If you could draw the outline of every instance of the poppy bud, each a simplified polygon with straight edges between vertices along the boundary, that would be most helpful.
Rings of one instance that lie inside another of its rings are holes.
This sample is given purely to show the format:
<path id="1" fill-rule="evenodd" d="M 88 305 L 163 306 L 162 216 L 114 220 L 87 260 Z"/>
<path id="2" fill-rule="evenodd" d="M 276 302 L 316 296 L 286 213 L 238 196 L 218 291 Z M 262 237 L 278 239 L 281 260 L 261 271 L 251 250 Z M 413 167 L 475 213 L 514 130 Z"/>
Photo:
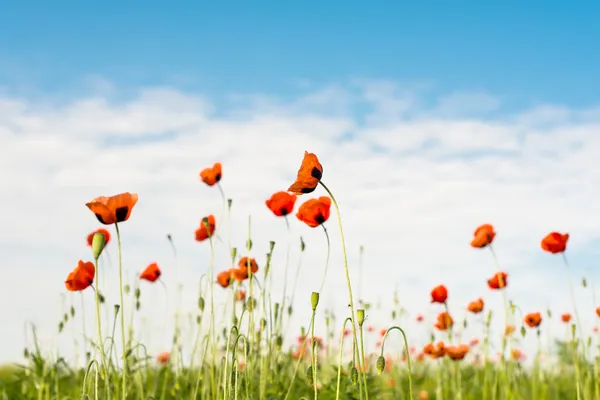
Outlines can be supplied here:
<path id="1" fill-rule="evenodd" d="M 94 257 L 96 261 L 97 261 L 101 254 L 106 244 L 106 239 L 104 234 L 100 232 L 96 232 L 93 237 L 92 240 L 92 248 Z"/>
<path id="2" fill-rule="evenodd" d="M 251 239 L 248 239 L 246 243 L 246 246 L 247 250 L 251 250 L 252 248 L 253 243 Z"/>
<path id="3" fill-rule="evenodd" d="M 291 305 L 289 306 L 288 307 L 288 311 L 287 309 L 288 313 L 288 316 L 291 316 L 293 312 L 293 309 Z"/>
<path id="4" fill-rule="evenodd" d="M 246 303 L 247 309 L 248 311 L 252 312 L 254 309 L 256 303 L 254 298 L 252 297 L 248 297 L 248 299 Z"/>
<path id="5" fill-rule="evenodd" d="M 350 378 L 353 385 L 356 386 L 358 381 L 358 372 L 355 366 L 354 368 L 354 365 L 350 371 Z"/>
<path id="6" fill-rule="evenodd" d="M 236 249 L 235 247 L 231 249 L 231 255 L 232 259 L 235 259 L 237 255 L 237 247 Z"/>
<path id="7" fill-rule="evenodd" d="M 75 315 L 75 310 L 73 306 L 71 306 L 70 309 L 70 313 L 73 318 Z"/>
<path id="8" fill-rule="evenodd" d="M 312 366 L 309 366 L 307 370 L 307 377 L 308 383 L 311 387 L 314 383 L 313 370 Z"/>
<path id="9" fill-rule="evenodd" d="M 119 304 L 115 304 L 114 306 L 114 310 L 115 316 L 117 316 L 119 312 L 120 308 L 120 305 Z"/>
<path id="10" fill-rule="evenodd" d="M 312 292 L 311 297 L 311 302 L 312 310 L 315 311 L 318 305 L 319 301 L 319 293 L 317 292 Z"/>
<path id="11" fill-rule="evenodd" d="M 24 358 L 28 358 L 30 354 L 28 349 L 26 347 L 23 352 L 23 354 Z"/>
<path id="12" fill-rule="evenodd" d="M 261 330 L 264 330 L 266 328 L 267 324 L 267 322 L 265 318 L 262 318 L 260 322 L 260 326 Z"/>
<path id="13" fill-rule="evenodd" d="M 524 326 L 522 324 L 520 331 L 520 332 L 523 338 L 524 337 L 526 336 L 526 330 Z"/>
<path id="14" fill-rule="evenodd" d="M 283 339 L 281 335 L 277 335 L 275 339 L 275 343 L 278 349 L 281 349 L 281 347 L 283 343 Z"/>
<path id="15" fill-rule="evenodd" d="M 357 320 L 359 327 L 362 327 L 363 323 L 364 323 L 365 315 L 364 309 L 358 309 L 357 312 Z"/>
<path id="16" fill-rule="evenodd" d="M 99 292 L 97 292 L 98 297 L 99 299 L 99 301 L 102 305 L 105 301 L 105 297 Z"/>
<path id="17" fill-rule="evenodd" d="M 379 356 L 376 362 L 376 364 L 377 370 L 379 374 L 383 373 L 383 372 L 385 368 L 385 360 L 383 356 Z"/>
<path id="18" fill-rule="evenodd" d="M 575 324 L 571 324 L 571 331 L 573 339 L 575 339 L 576 327 L 576 325 Z"/>
<path id="19" fill-rule="evenodd" d="M 196 324 L 199 325 L 200 325 L 201 321 L 201 315 L 197 315 L 196 320 Z"/>
<path id="20" fill-rule="evenodd" d="M 585 289 L 587 286 L 587 282 L 586 278 L 582 278 L 582 285 Z"/>
<path id="21" fill-rule="evenodd" d="M 228 200 L 227 198 L 228 208 L 230 211 L 232 204 L 232 200 L 230 197 Z"/>
<path id="22" fill-rule="evenodd" d="M 65 323 L 68 322 L 69 317 L 67 313 L 66 312 L 63 316 L 63 320 Z"/>
<path id="23" fill-rule="evenodd" d="M 60 334 L 63 331 L 64 327 L 64 323 L 62 320 L 58 325 L 58 330 Z"/>
<path id="24" fill-rule="evenodd" d="M 198 304 L 199 309 L 202 311 L 204 310 L 205 306 L 205 301 L 203 297 L 199 297 Z"/>
<path id="25" fill-rule="evenodd" d="M 392 317 L 392 319 L 396 319 L 397 314 L 395 310 L 393 310 L 391 315 Z"/>
<path id="26" fill-rule="evenodd" d="M 135 307 L 137 312 L 138 311 L 139 311 L 141 307 L 141 303 L 138 301 L 136 301 Z"/>
<path id="27" fill-rule="evenodd" d="M 270 252 L 273 252 L 275 245 L 275 241 L 270 241 Z"/>
<path id="28" fill-rule="evenodd" d="M 135 295 L 136 299 L 140 299 L 139 298 L 141 294 L 141 292 L 139 288 L 136 288 L 134 292 L 134 297 Z"/>
<path id="29" fill-rule="evenodd" d="M 274 306 L 274 319 L 277 320 L 279 315 L 279 311 L 280 305 L 279 303 L 275 303 Z"/>
<path id="30" fill-rule="evenodd" d="M 301 249 L 301 252 L 304 252 L 305 251 L 305 247 L 306 247 L 302 237 L 300 237 L 301 247 L 300 245 Z"/>
<path id="31" fill-rule="evenodd" d="M 131 289 L 129 284 L 126 284 L 124 287 L 124 292 L 127 296 L 129 294 Z"/>
<path id="32" fill-rule="evenodd" d="M 548 318 L 552 318 L 552 313 L 550 309 L 547 309 L 547 312 Z"/>

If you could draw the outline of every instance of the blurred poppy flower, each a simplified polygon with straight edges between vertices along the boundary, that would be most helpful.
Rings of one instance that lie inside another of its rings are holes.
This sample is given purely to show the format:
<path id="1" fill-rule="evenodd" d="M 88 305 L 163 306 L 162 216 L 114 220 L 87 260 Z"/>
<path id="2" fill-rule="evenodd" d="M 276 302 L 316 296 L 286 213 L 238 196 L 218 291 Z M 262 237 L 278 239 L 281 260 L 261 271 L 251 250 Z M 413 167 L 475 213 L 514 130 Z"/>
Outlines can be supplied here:
<path id="1" fill-rule="evenodd" d="M 524 321 L 530 328 L 534 328 L 539 326 L 542 322 L 542 318 L 541 313 L 537 312 L 535 313 L 530 313 L 525 316 Z"/>
<path id="2" fill-rule="evenodd" d="M 230 270 L 226 270 L 217 274 L 217 283 L 223 287 L 224 288 L 228 288 L 232 281 L 232 271 Z"/>
<path id="3" fill-rule="evenodd" d="M 246 291 L 242 289 L 240 289 L 236 291 L 235 296 L 235 300 L 238 301 L 244 301 L 246 298 Z"/>
<path id="4" fill-rule="evenodd" d="M 561 253 L 565 251 L 566 249 L 567 242 L 569 238 L 569 233 L 563 234 L 556 232 L 552 232 L 542 239 L 541 244 L 542 249 L 553 254 Z"/>
<path id="5" fill-rule="evenodd" d="M 67 290 L 72 291 L 81 291 L 87 288 L 93 283 L 95 275 L 95 265 L 91 262 L 84 262 L 81 260 L 79 260 L 77 265 L 73 271 L 68 274 L 65 284 Z"/>
<path id="6" fill-rule="evenodd" d="M 492 278 L 488 279 L 487 283 L 489 288 L 493 290 L 498 290 L 503 288 L 507 286 L 507 284 L 508 274 L 504 272 L 497 272 Z"/>
<path id="7" fill-rule="evenodd" d="M 168 352 L 163 352 L 158 354 L 156 359 L 158 364 L 163 365 L 169 364 L 168 363 L 170 359 L 170 353 Z"/>
<path id="8" fill-rule="evenodd" d="M 454 322 L 452 318 L 448 312 L 443 312 L 438 315 L 437 319 L 437 323 L 434 325 L 438 330 L 443 331 L 444 331 L 452 327 Z"/>
<path id="9" fill-rule="evenodd" d="M 444 285 L 440 285 L 436 287 L 431 291 L 431 303 L 439 303 L 444 304 L 447 300 L 448 296 L 448 292 L 446 287 Z"/>
<path id="10" fill-rule="evenodd" d="M 301 221 L 312 227 L 316 227 L 327 221 L 330 215 L 331 199 L 328 197 L 323 196 L 316 199 L 311 199 L 307 201 L 300 206 L 296 216 Z"/>
<path id="11" fill-rule="evenodd" d="M 571 314 L 567 313 L 565 313 L 561 315 L 561 321 L 565 323 L 569 323 L 570 322 L 572 318 Z"/>
<path id="12" fill-rule="evenodd" d="M 212 236 L 216 228 L 216 223 L 214 215 L 210 215 L 205 217 L 201 220 L 200 226 L 195 232 L 195 237 L 196 241 L 203 241 L 207 239 Z"/>
<path id="13" fill-rule="evenodd" d="M 206 168 L 200 172 L 200 177 L 203 182 L 209 186 L 213 186 L 221 180 L 222 176 L 222 167 L 221 163 L 217 162 L 212 167 Z"/>
<path id="14" fill-rule="evenodd" d="M 304 157 L 300 168 L 297 174 L 297 177 L 294 183 L 289 187 L 288 191 L 299 195 L 313 192 L 321 179 L 322 178 L 323 168 L 315 154 L 305 151 Z"/>
<path id="15" fill-rule="evenodd" d="M 469 350 L 469 346 L 465 344 L 459 344 L 461 345 L 457 345 L 447 346 L 445 350 L 447 356 L 453 360 L 457 361 L 460 360 L 464 359 Z"/>
<path id="16" fill-rule="evenodd" d="M 484 307 L 484 303 L 482 298 L 478 298 L 478 299 L 469 303 L 467 309 L 471 312 L 475 314 L 481 313 L 483 311 Z"/>
<path id="17" fill-rule="evenodd" d="M 267 207 L 272 211 L 274 215 L 279 216 L 286 216 L 290 214 L 293 210 L 297 197 L 295 194 L 291 194 L 285 191 L 281 191 L 274 194 L 265 202 Z"/>
<path id="18" fill-rule="evenodd" d="M 471 242 L 471 246 L 475 248 L 483 248 L 487 246 L 492 244 L 496 234 L 492 225 L 490 224 L 485 224 L 480 226 L 475 230 L 473 239 Z"/>
<path id="19" fill-rule="evenodd" d="M 100 196 L 85 204 L 95 215 L 102 224 L 109 225 L 116 223 L 123 222 L 129 219 L 132 210 L 138 200 L 138 195 L 127 192 L 108 197 Z"/>
<path id="20" fill-rule="evenodd" d="M 238 263 L 238 268 L 243 271 L 248 271 L 249 266 L 250 267 L 250 271 L 254 274 L 258 271 L 259 268 L 254 258 L 250 258 L 246 256 L 242 257 L 241 257 Z"/>
<path id="21" fill-rule="evenodd" d="M 150 263 L 140 275 L 139 278 L 151 282 L 155 282 L 161 275 L 161 271 L 157 264 L 158 263 Z"/>

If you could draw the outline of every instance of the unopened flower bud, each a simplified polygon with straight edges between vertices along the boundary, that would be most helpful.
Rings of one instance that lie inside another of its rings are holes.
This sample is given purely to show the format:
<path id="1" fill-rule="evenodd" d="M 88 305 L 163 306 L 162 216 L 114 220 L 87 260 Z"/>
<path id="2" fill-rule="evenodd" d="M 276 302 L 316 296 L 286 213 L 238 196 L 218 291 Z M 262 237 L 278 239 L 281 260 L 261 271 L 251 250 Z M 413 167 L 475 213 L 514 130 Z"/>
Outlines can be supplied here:
<path id="1" fill-rule="evenodd" d="M 376 364 L 377 370 L 379 374 L 383 373 L 383 372 L 385 368 L 385 363 L 386 365 L 385 359 L 383 356 L 379 356 L 376 362 Z"/>
<path id="2" fill-rule="evenodd" d="M 359 327 L 362 327 L 363 323 L 364 323 L 365 315 L 364 309 L 358 309 L 357 312 L 357 320 Z"/>
<path id="3" fill-rule="evenodd" d="M 96 261 L 97 261 L 106 245 L 106 239 L 104 234 L 100 232 L 96 232 L 93 237 L 92 240 L 92 248 L 94 257 Z"/>
<path id="4" fill-rule="evenodd" d="M 350 378 L 353 385 L 356 386 L 358 381 L 358 372 L 356 368 L 356 367 L 353 366 L 350 371 Z"/>
<path id="5" fill-rule="evenodd" d="M 314 381 L 313 370 L 312 366 L 309 366 L 307 370 L 307 377 L 308 383 L 310 386 L 314 385 Z"/>
<path id="6" fill-rule="evenodd" d="M 319 293 L 317 292 L 312 292 L 311 297 L 311 302 L 312 310 L 315 311 L 318 305 L 319 301 Z"/>

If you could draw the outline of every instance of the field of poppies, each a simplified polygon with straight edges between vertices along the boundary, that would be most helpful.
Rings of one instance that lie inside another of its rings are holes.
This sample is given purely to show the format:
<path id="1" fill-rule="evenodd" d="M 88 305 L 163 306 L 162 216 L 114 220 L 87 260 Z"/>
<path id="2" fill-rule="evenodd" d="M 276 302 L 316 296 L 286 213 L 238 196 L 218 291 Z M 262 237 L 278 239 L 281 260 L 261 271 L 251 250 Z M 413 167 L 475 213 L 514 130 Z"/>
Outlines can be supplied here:
<path id="1" fill-rule="evenodd" d="M 161 285 L 162 270 L 157 263 L 149 264 L 134 283 L 123 279 L 122 253 L 127 252 L 126 238 L 121 236 L 119 227 L 134 217 L 138 194 L 128 193 L 91 199 L 86 205 L 103 227 L 89 234 L 90 260 L 78 260 L 65 280 L 65 292 L 81 292 L 85 299 L 95 303 L 95 332 L 87 332 L 87 364 L 83 369 L 70 365 L 61 357 L 50 357 L 36 342 L 24 351 L 26 364 L 0 366 L 0 395 L 2 399 L 296 399 L 519 399 L 600 399 L 600 363 L 597 333 L 580 330 L 579 311 L 575 303 L 573 283 L 568 283 L 572 299 L 571 312 L 560 316 L 569 336 L 557 341 L 553 362 L 541 362 L 548 351 L 540 346 L 532 359 L 526 359 L 520 340 L 527 335 L 541 336 L 549 311 L 524 313 L 504 293 L 511 279 L 498 262 L 493 247 L 495 232 L 492 224 L 483 224 L 475 229 L 470 246 L 476 251 L 488 251 L 498 269 L 487 281 L 489 296 L 501 296 L 504 306 L 502 310 L 487 310 L 484 298 L 474 298 L 465 308 L 472 317 L 482 322 L 479 336 L 465 340 L 460 333 L 468 321 L 456 321 L 447 303 L 448 289 L 442 284 L 431 289 L 431 303 L 439 308 L 429 336 L 410 342 L 405 334 L 413 327 L 397 325 L 398 310 L 392 310 L 388 326 L 372 326 L 365 320 L 369 305 L 356 300 L 350 277 L 342 220 L 334 193 L 323 181 L 323 167 L 315 154 L 305 152 L 296 180 L 287 190 L 276 192 L 265 201 L 265 206 L 289 226 L 289 219 L 294 217 L 311 228 L 324 230 L 329 246 L 329 235 L 339 235 L 344 257 L 343 276 L 338 277 L 346 286 L 347 315 L 329 315 L 319 308 L 320 293 L 323 289 L 329 262 L 324 266 L 319 293 L 296 293 L 297 270 L 287 265 L 272 265 L 273 242 L 266 257 L 258 260 L 252 257 L 252 241 L 250 236 L 242 249 L 228 247 L 232 262 L 227 270 L 215 270 L 214 247 L 229 245 L 220 234 L 221 222 L 212 215 L 201 218 L 194 239 L 211 250 L 210 268 L 199 289 L 193 341 L 183 346 L 179 319 L 170 322 L 175 326 L 171 348 L 159 354 L 150 354 L 126 317 L 140 308 L 139 280 Z M 551 232 L 541 240 L 541 250 L 564 260 L 565 268 L 570 269 L 565 252 L 570 234 Z M 294 312 L 293 298 L 297 295 L 309 298 L 313 317 L 297 332 L 290 331 L 288 323 Z M 100 257 L 109 242 L 118 249 L 119 280 L 112 282 L 100 280 L 104 267 Z M 224 212 L 232 205 L 221 189 L 222 165 L 217 163 L 199 172 L 201 182 L 220 191 Z M 271 294 L 273 268 L 285 268 L 286 278 L 283 297 L 277 298 Z M 103 285 L 119 288 L 119 305 L 107 304 L 102 295 Z M 59 333 L 81 316 L 72 306 L 59 323 Z M 489 328 L 493 318 L 500 318 L 505 328 L 499 338 L 494 338 Z M 217 311 L 215 291 L 227 291 L 227 303 Z M 386 342 L 392 337 L 402 343 L 401 350 L 386 351 Z M 328 327 L 323 337 L 315 336 L 315 324 Z M 417 315 L 412 325 L 425 324 L 425 316 Z M 582 307 L 580 312 L 600 314 L 600 308 L 588 310 Z M 312 195 L 296 208 L 296 201 Z M 292 336 L 295 342 L 291 347 L 286 344 Z"/>

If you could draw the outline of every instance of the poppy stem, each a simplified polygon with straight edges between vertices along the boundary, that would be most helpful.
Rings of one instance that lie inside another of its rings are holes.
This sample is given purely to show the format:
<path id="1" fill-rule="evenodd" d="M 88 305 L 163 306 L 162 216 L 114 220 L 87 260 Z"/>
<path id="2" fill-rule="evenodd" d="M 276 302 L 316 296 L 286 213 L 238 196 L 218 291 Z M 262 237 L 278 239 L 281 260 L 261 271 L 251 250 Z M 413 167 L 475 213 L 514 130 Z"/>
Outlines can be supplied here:
<path id="1" fill-rule="evenodd" d="M 323 230 L 325 234 L 327 242 L 327 251 L 325 267 L 323 276 L 319 290 L 319 293 L 321 293 L 326 279 L 330 257 L 330 249 L 331 251 L 330 238 L 328 232 L 325 226 L 322 223 Z"/>
<path id="2" fill-rule="evenodd" d="M 356 329 L 356 320 L 353 296 L 350 276 L 348 264 L 348 260 L 341 216 L 338 203 L 330 189 L 319 179 L 319 184 L 323 187 L 330 197 L 336 209 L 342 247 L 343 259 L 349 299 L 349 304 L 351 311 L 353 338 L 353 340 L 355 347 L 358 342 Z M 358 364 L 362 374 L 366 374 L 362 367 L 362 363 L 360 357 L 358 357 Z M 368 390 L 365 386 L 365 391 L 366 399 L 368 400 Z M 361 385 L 359 379 L 359 393 Z"/>
<path id="3" fill-rule="evenodd" d="M 119 270 L 119 283 L 120 305 L 120 313 L 122 348 L 122 353 L 124 356 L 127 354 L 126 346 L 125 325 L 125 312 L 124 305 L 123 282 L 122 252 L 121 243 L 121 237 L 118 223 L 115 223 L 115 227 L 117 236 L 118 258 Z M 125 356 L 123 360 L 122 392 L 121 400 L 125 400 L 127 397 L 127 361 Z"/>
<path id="4" fill-rule="evenodd" d="M 380 354 L 382 358 L 384 354 L 384 348 L 386 339 L 389 333 L 393 330 L 398 330 L 402 335 L 405 347 L 405 352 L 407 359 L 408 378 L 409 388 L 409 398 L 412 400 L 414 399 L 413 391 L 412 378 L 412 371 L 410 355 L 408 343 L 406 333 L 401 327 L 397 326 L 392 326 L 387 330 L 382 339 L 381 350 Z"/>
<path id="5" fill-rule="evenodd" d="M 564 250 L 561 254 L 568 273 L 569 281 L 570 295 L 576 319 L 578 329 L 581 340 L 581 344 L 584 355 L 588 354 L 587 353 L 585 339 L 583 335 L 581 322 L 577 308 L 576 303 L 573 286 L 570 266 L 566 257 Z M 579 360 L 577 356 L 579 353 L 579 346 L 577 346 L 575 354 L 576 356 L 575 364 L 576 370 L 576 380 L 577 378 L 576 386 L 577 400 L 580 400 L 581 396 L 580 389 L 579 364 Z"/>
<path id="6" fill-rule="evenodd" d="M 344 333 L 344 332 L 346 328 L 346 324 L 349 320 L 352 321 L 352 319 L 348 317 L 344 320 L 342 327 L 342 331 L 340 338 L 340 346 L 338 363 L 337 382 L 336 391 L 336 395 L 335 400 L 339 400 L 340 393 L 341 375 L 343 355 Z"/>
<path id="7" fill-rule="evenodd" d="M 291 230 L 289 220 L 286 214 L 284 218 L 286 224 L 287 238 L 288 236 L 285 262 L 284 275 L 284 282 L 282 298 L 281 305 L 281 311 L 279 317 L 279 321 L 275 321 L 276 325 L 278 325 L 278 330 L 281 332 L 283 329 L 283 318 L 286 302 L 287 291 L 288 277 L 289 263 L 291 247 Z"/>

